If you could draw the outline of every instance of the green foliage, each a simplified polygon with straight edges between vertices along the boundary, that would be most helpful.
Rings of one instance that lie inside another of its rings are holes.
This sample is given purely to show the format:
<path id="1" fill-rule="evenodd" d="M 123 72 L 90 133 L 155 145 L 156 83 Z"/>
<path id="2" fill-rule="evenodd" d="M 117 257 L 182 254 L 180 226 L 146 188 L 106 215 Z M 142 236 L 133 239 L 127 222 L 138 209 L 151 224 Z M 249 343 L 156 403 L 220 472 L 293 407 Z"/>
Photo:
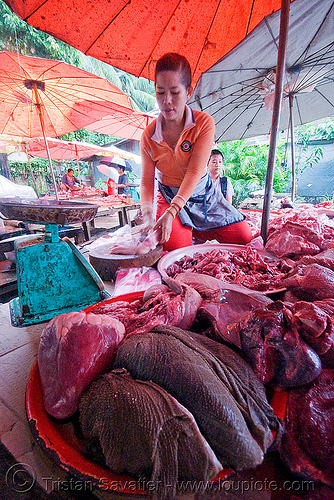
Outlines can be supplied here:
<path id="1" fill-rule="evenodd" d="M 79 61 L 78 52 L 67 44 L 56 39 L 46 33 L 40 31 L 30 26 L 10 11 L 4 2 L 0 1 L 0 50 L 4 50 L 16 52 L 26 55 L 42 57 L 66 61 L 70 64 L 77 65 Z"/>
<path id="2" fill-rule="evenodd" d="M 264 189 L 266 177 L 269 145 L 248 145 L 246 140 L 221 143 L 218 145 L 218 149 L 224 154 L 225 160 L 225 167 L 224 174 L 229 177 L 234 187 L 235 195 L 233 201 L 236 206 L 244 199 L 248 197 L 250 192 L 255 190 Z M 283 143 L 280 143 L 277 148 L 273 187 L 275 192 L 285 192 L 291 178 L 291 170 L 286 167 L 283 161 L 285 148 Z"/>
<path id="3" fill-rule="evenodd" d="M 49 189 L 52 185 L 52 179 L 49 165 L 48 160 L 44 159 L 35 158 L 31 158 L 30 162 L 37 185 L 37 187 L 40 193 L 44 193 L 49 191 Z M 9 165 L 12 179 L 15 183 L 26 185 L 28 185 L 34 188 L 34 183 L 31 174 L 29 166 L 27 162 L 15 162 L 9 161 Z"/>
<path id="4" fill-rule="evenodd" d="M 59 138 L 63 140 L 74 141 L 85 142 L 98 145 L 98 146 L 102 146 L 116 141 L 119 139 L 116 137 L 102 134 L 84 129 L 80 129 L 62 136 Z"/>

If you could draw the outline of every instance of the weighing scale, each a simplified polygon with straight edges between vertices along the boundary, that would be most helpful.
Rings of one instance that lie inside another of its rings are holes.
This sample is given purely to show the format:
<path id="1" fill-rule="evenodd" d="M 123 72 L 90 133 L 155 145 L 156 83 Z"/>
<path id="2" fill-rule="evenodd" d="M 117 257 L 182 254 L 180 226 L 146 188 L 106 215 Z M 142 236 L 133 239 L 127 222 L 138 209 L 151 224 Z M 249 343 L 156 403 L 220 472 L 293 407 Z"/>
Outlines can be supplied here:
<path id="1" fill-rule="evenodd" d="M 110 296 L 105 289 L 101 278 L 76 247 L 68 238 L 59 239 L 59 226 L 90 221 L 95 217 L 98 207 L 87 203 L 52 200 L 22 200 L 5 198 L 0 200 L 0 211 L 9 219 L 41 224 L 45 224 L 45 235 L 29 235 L 18 238 L 14 243 L 18 291 L 18 297 L 9 302 L 12 325 L 17 326 L 27 325 L 47 321 L 60 314 L 83 309 Z"/>

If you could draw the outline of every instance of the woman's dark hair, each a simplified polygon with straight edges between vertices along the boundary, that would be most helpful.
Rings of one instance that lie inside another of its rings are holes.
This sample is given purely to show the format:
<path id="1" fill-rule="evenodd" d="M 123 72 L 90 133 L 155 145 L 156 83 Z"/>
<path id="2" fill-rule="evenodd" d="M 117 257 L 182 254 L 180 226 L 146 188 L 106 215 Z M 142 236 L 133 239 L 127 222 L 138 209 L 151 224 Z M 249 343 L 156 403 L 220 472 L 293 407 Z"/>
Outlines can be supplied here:
<path id="1" fill-rule="evenodd" d="M 183 56 L 177 53 L 170 52 L 163 55 L 157 62 L 155 70 L 155 82 L 158 73 L 165 71 L 180 71 L 183 85 L 186 87 L 187 91 L 191 85 L 191 70 L 190 65 L 187 59 Z"/>
<path id="2" fill-rule="evenodd" d="M 68 168 L 67 173 L 70 173 L 71 171 L 74 172 L 73 168 Z"/>
<path id="3" fill-rule="evenodd" d="M 214 155 L 221 155 L 224 162 L 225 159 L 223 154 L 220 150 L 216 149 L 213 149 L 210 154 L 210 158 Z"/>

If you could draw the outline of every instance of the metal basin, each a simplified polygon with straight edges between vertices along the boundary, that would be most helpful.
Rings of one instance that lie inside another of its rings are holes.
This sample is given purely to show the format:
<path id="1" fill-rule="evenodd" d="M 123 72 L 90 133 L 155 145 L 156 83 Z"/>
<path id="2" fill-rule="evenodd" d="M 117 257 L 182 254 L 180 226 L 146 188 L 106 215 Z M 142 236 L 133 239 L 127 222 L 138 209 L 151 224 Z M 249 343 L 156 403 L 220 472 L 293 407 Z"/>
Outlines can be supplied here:
<path id="1" fill-rule="evenodd" d="M 0 212 L 9 219 L 14 220 L 19 220 L 29 222 L 35 222 L 47 224 L 56 224 L 61 225 L 84 222 L 92 220 L 95 216 L 99 207 L 88 203 L 57 200 L 42 199 L 34 200 L 11 198 L 0 198 Z"/>

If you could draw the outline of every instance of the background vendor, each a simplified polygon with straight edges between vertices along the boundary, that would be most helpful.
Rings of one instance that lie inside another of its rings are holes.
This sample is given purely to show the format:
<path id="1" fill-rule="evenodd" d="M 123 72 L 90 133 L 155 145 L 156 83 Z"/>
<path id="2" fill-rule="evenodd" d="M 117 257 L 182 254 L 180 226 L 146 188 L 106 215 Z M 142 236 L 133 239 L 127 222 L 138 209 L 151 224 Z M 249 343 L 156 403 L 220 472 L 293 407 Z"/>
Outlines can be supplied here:
<path id="1" fill-rule="evenodd" d="M 125 170 L 123 166 L 118 166 L 117 168 L 119 175 L 118 182 L 116 185 L 116 186 L 118 189 L 118 194 L 120 195 L 127 194 L 128 189 L 127 184 L 128 186 L 128 178 L 126 174 L 125 175 Z"/>
<path id="2" fill-rule="evenodd" d="M 84 184 L 79 181 L 74 175 L 74 170 L 71 168 L 69 168 L 66 174 L 63 175 L 60 187 L 61 187 L 61 190 L 66 191 L 77 191 L 84 187 Z M 80 185 L 80 187 L 74 185 L 76 184 L 76 183 Z"/>
<path id="3" fill-rule="evenodd" d="M 155 90 L 160 114 L 144 131 L 141 138 L 142 171 L 141 178 L 141 207 L 146 228 L 152 227 L 161 229 L 161 242 L 165 251 L 191 245 L 194 230 L 206 239 L 216 239 L 222 243 L 230 243 L 247 244 L 252 238 L 251 231 L 243 215 L 225 199 L 221 192 L 215 189 L 213 183 L 206 170 L 214 140 L 215 126 L 213 118 L 206 113 L 192 109 L 186 104 L 192 95 L 191 78 L 191 69 L 187 59 L 176 53 L 167 53 L 157 61 L 155 72 Z M 154 182 L 156 170 L 159 184 L 158 191 L 156 223 L 153 216 Z"/>

